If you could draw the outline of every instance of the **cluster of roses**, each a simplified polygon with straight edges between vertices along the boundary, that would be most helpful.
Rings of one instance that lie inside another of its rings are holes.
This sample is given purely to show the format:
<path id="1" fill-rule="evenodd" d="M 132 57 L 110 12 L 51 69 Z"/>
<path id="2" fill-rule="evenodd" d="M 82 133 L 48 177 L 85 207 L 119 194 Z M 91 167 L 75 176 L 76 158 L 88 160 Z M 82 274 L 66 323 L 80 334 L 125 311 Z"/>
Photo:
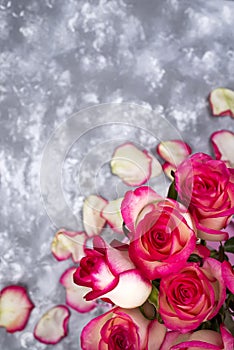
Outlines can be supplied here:
<path id="1" fill-rule="evenodd" d="M 128 349 L 147 350 L 204 349 L 218 349 L 233 350 L 234 339 L 225 324 L 231 317 L 234 288 L 234 273 L 224 249 L 233 239 L 228 240 L 228 232 L 223 230 L 231 221 L 234 210 L 234 169 L 228 168 L 222 160 L 214 160 L 204 153 L 197 153 L 186 159 L 177 167 L 167 198 L 163 198 L 147 185 L 126 193 L 121 205 L 121 213 L 124 224 L 124 231 L 128 238 L 123 244 L 115 240 L 109 245 L 99 236 L 93 237 L 93 249 L 85 248 L 85 254 L 74 274 L 74 284 L 90 288 L 84 299 L 89 301 L 99 298 L 112 304 L 113 308 L 104 314 L 94 319 L 85 326 L 81 335 L 81 346 L 83 350 Z M 220 243 L 219 252 L 213 251 L 206 246 L 206 241 L 226 241 L 224 246 Z"/>

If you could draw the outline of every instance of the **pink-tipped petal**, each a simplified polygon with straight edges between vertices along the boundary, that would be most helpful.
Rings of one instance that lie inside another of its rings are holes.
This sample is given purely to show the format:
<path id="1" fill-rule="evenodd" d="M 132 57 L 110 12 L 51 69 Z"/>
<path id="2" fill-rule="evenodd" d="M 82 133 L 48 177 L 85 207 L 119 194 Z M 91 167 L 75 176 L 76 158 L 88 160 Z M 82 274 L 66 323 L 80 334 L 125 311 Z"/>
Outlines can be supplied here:
<path id="1" fill-rule="evenodd" d="M 135 190 L 126 192 L 126 193 L 121 205 L 121 213 L 125 224 L 130 230 L 134 229 L 137 218 L 141 212 L 143 208 L 147 206 L 149 204 L 162 200 L 162 197 L 158 194 L 151 188 L 147 186 L 143 186 Z"/>
<path id="2" fill-rule="evenodd" d="M 164 160 L 172 165 L 177 166 L 184 160 L 192 153 L 191 147 L 186 143 L 180 140 L 171 140 L 167 141 L 164 141 L 159 143 L 157 147 L 157 151 L 158 153 Z"/>
<path id="3" fill-rule="evenodd" d="M 168 178 L 172 181 L 174 180 L 174 177 L 172 175 L 172 171 L 174 172 L 176 171 L 176 167 L 171 164 L 167 162 L 165 162 L 162 166 L 164 172 Z"/>
<path id="4" fill-rule="evenodd" d="M 220 330 L 224 345 L 224 350 L 233 350 L 234 348 L 234 338 L 227 328 L 222 324 L 220 326 Z"/>
<path id="5" fill-rule="evenodd" d="M 86 232 L 89 237 L 95 236 L 100 234 L 106 222 L 106 221 L 102 216 L 101 214 L 103 209 L 107 204 L 108 202 L 103 198 L 99 196 L 95 195 L 89 195 L 85 200 L 83 207 L 83 224 Z"/>
<path id="6" fill-rule="evenodd" d="M 162 167 L 158 160 L 151 154 L 147 151 L 145 150 L 143 151 L 149 158 L 150 156 L 151 162 L 151 174 L 150 178 L 153 178 L 159 176 L 162 172 Z"/>
<path id="7" fill-rule="evenodd" d="M 118 198 L 118 199 L 111 201 L 109 201 L 107 205 L 103 208 L 102 213 L 102 217 L 106 220 L 108 225 L 116 232 L 119 233 L 123 233 L 122 224 L 123 226 L 123 220 L 121 215 L 121 211 L 120 209 L 123 198 Z"/>
<path id="8" fill-rule="evenodd" d="M 215 132 L 210 136 L 211 141 L 214 151 L 215 157 L 216 159 L 224 161 L 227 166 L 230 167 L 234 168 L 234 133 L 228 130 L 221 130 L 216 132 Z"/>
<path id="9" fill-rule="evenodd" d="M 152 160 L 150 156 L 144 152 L 140 150 L 133 144 L 128 142 L 121 145 L 121 146 L 117 147 L 113 155 L 111 162 L 111 167 L 112 173 L 120 177 L 123 182 L 130 186 L 139 186 L 147 182 L 151 175 L 151 166 Z"/>
<path id="10" fill-rule="evenodd" d="M 226 285 L 226 286 L 234 295 L 234 270 L 231 265 L 230 262 L 226 261 L 225 260 L 222 264 L 222 276 Z"/>
<path id="11" fill-rule="evenodd" d="M 234 117 L 234 93 L 232 90 L 223 88 L 218 88 L 216 89 L 215 89 L 210 93 L 209 100 L 210 105 L 213 116 L 229 116 Z"/>
<path id="12" fill-rule="evenodd" d="M 119 281 L 117 285 L 114 289 L 102 296 L 103 298 L 107 298 L 111 300 L 115 304 L 123 308 L 129 309 L 137 307 L 142 305 L 146 301 L 150 294 L 152 289 L 152 286 L 149 280 L 143 278 L 141 274 L 136 270 L 129 270 L 119 275 Z M 137 292 L 136 288 L 137 285 Z"/>
<path id="13" fill-rule="evenodd" d="M 32 310 L 34 307 L 34 305 L 29 298 L 27 294 L 27 290 L 24 287 L 13 285 L 5 287 L 0 294 L 0 327 L 5 327 L 8 333 L 12 333 L 23 330 L 27 323 Z"/>
<path id="14" fill-rule="evenodd" d="M 45 344 L 56 344 L 65 337 L 68 333 L 68 323 L 70 316 L 70 312 L 67 306 L 59 305 L 52 308 L 45 313 L 38 322 L 34 330 L 34 337 L 39 341 Z"/>
<path id="15" fill-rule="evenodd" d="M 83 329 L 81 333 L 81 346 L 82 350 L 98 350 L 99 348 L 99 344 L 101 336 L 100 332 L 103 326 L 113 315 L 113 313 L 111 309 L 110 311 L 91 320 Z"/>
<path id="16" fill-rule="evenodd" d="M 65 287 L 66 291 L 66 304 L 78 312 L 83 313 L 89 312 L 90 311 L 95 308 L 97 304 L 96 301 L 85 301 L 84 297 L 91 289 L 83 286 L 79 286 L 73 282 L 73 275 L 76 271 L 76 267 L 71 267 L 73 268 L 70 268 L 64 272 L 60 279 L 60 283 Z"/>
<path id="17" fill-rule="evenodd" d="M 75 263 L 78 263 L 85 254 L 84 252 L 84 248 L 87 238 L 88 238 L 85 232 L 79 232 L 67 231 L 63 229 L 61 229 L 56 233 L 52 242 L 51 249 L 52 253 L 57 260 L 60 261 L 65 260 L 71 257 Z"/>

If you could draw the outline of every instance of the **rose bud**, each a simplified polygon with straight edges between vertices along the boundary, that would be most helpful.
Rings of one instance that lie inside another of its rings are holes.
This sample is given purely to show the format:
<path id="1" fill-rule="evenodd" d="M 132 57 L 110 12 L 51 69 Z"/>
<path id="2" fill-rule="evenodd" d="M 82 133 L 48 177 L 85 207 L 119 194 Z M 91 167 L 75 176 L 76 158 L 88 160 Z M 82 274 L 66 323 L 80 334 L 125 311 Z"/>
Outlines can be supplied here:
<path id="1" fill-rule="evenodd" d="M 89 287 L 90 291 L 85 296 L 86 301 L 102 298 L 109 299 L 114 304 L 121 307 L 130 308 L 138 307 L 143 304 L 151 293 L 152 287 L 150 281 L 145 278 L 129 258 L 127 250 L 119 250 L 107 245 L 101 237 L 95 237 L 93 240 L 94 249 L 86 249 L 86 256 L 81 259 L 79 266 L 74 274 L 74 282 L 79 285 Z"/>

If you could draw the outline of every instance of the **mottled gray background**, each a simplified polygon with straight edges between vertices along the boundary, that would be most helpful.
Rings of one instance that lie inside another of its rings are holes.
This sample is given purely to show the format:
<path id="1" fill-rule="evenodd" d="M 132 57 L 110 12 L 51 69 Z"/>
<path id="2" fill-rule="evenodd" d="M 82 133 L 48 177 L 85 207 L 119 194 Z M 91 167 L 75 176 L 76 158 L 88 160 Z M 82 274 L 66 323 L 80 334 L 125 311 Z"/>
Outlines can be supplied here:
<path id="1" fill-rule="evenodd" d="M 51 348 L 34 340 L 32 334 L 35 323 L 43 312 L 55 304 L 64 303 L 64 290 L 58 283 L 59 276 L 71 262 L 57 263 L 50 254 L 50 244 L 56 227 L 47 216 L 40 195 L 40 163 L 45 145 L 54 130 L 71 115 L 86 107 L 108 102 L 134 102 L 155 111 L 169 120 L 173 128 L 179 131 L 182 138 L 189 142 L 195 151 L 209 151 L 208 138 L 212 132 L 223 127 L 233 131 L 233 121 L 229 118 L 211 118 L 206 98 L 213 88 L 222 86 L 234 89 L 234 28 L 233 23 L 234 1 L 144 0 L 77 0 L 0 0 L 0 124 L 0 130 L 1 222 L 0 248 L 1 252 L 0 288 L 13 283 L 21 283 L 27 286 L 31 297 L 36 305 L 26 329 L 22 332 L 11 335 L 0 329 L 0 349 L 5 350 L 27 349 L 34 350 Z M 79 349 L 79 332 L 91 316 L 80 317 L 75 311 L 70 319 L 70 335 L 53 348 L 57 350 L 67 349 L 72 350 Z M 79 212 L 82 204 L 81 198 L 76 198 L 72 181 L 77 179 L 72 174 L 77 160 L 75 151 L 70 153 L 65 163 L 64 193 Z M 157 129 L 157 122 L 152 119 L 149 130 Z"/>

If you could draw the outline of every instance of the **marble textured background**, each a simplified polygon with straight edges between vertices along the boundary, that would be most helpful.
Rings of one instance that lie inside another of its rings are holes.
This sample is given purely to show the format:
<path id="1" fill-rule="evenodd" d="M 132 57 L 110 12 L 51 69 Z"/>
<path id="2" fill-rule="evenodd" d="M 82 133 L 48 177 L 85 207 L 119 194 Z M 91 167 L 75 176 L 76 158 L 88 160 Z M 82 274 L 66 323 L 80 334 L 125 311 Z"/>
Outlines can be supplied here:
<path id="1" fill-rule="evenodd" d="M 229 118 L 212 118 L 208 109 L 207 96 L 212 89 L 219 86 L 234 88 L 234 30 L 233 23 L 234 1 L 143 0 L 77 0 L 0 0 L 0 166 L 1 186 L 0 231 L 0 289 L 6 285 L 19 282 L 28 286 L 31 297 L 36 305 L 27 327 L 23 332 L 10 335 L 0 328 L 0 349 L 5 350 L 27 349 L 36 350 L 51 348 L 33 340 L 32 331 L 36 321 L 44 311 L 55 304 L 64 303 L 64 290 L 58 283 L 58 278 L 70 262 L 58 264 L 50 255 L 50 244 L 55 228 L 46 214 L 41 198 L 39 177 L 41 159 L 45 145 L 53 131 L 72 114 L 86 107 L 108 102 L 133 102 L 159 112 L 168 119 L 173 127 L 178 130 L 184 139 L 190 143 L 195 151 L 209 151 L 208 138 L 212 132 L 223 127 L 233 131 L 233 121 Z M 57 350 L 67 349 L 72 350 L 79 349 L 79 333 L 85 323 L 101 310 L 95 310 L 93 314 L 82 317 L 72 312 L 69 336 L 53 348 Z M 73 152 L 67 165 L 68 175 L 77 157 Z M 70 197 L 73 192 L 68 180 L 64 190 Z M 75 208 L 81 208 L 81 201 Z"/>

